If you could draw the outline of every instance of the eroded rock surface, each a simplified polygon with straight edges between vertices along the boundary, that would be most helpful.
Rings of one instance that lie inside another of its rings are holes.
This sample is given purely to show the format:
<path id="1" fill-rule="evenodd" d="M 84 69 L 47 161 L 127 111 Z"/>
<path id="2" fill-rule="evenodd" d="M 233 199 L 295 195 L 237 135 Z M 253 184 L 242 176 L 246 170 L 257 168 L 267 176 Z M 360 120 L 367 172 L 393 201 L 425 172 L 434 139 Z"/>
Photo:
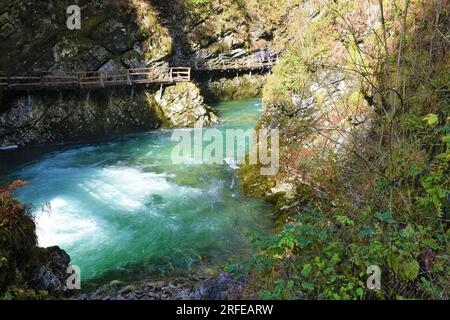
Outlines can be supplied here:
<path id="1" fill-rule="evenodd" d="M 204 127 L 218 122 L 218 119 L 211 108 L 204 103 L 204 99 L 200 92 L 199 88 L 194 83 L 179 83 L 165 89 L 161 97 L 157 97 L 156 101 L 161 107 L 162 112 L 167 120 L 169 126 L 174 127 Z"/>
<path id="2" fill-rule="evenodd" d="M 221 101 L 236 100 L 256 97 L 261 96 L 266 80 L 266 76 L 257 74 L 252 75 L 248 74 L 241 76 L 237 76 L 233 78 L 221 78 L 203 82 L 201 86 L 202 92 L 207 101 Z"/>
<path id="3" fill-rule="evenodd" d="M 56 246 L 53 247 L 45 248 L 36 247 L 32 249 L 28 270 L 29 274 L 28 285 L 36 290 L 45 290 L 53 293 L 57 292 L 61 293 L 67 291 L 67 284 L 66 282 L 69 276 L 66 269 L 69 267 L 70 259 L 69 255 L 63 250 Z"/>
<path id="4" fill-rule="evenodd" d="M 108 284 L 101 287 L 91 293 L 85 293 L 75 297 L 73 299 L 114 300 L 233 300 L 242 298 L 243 289 L 245 282 L 242 280 L 236 280 L 231 274 L 223 273 L 218 276 L 210 279 L 202 280 L 184 278 L 166 279 L 163 281 L 155 281 L 149 280 L 131 284 L 127 284 L 120 281 L 113 281 Z"/>

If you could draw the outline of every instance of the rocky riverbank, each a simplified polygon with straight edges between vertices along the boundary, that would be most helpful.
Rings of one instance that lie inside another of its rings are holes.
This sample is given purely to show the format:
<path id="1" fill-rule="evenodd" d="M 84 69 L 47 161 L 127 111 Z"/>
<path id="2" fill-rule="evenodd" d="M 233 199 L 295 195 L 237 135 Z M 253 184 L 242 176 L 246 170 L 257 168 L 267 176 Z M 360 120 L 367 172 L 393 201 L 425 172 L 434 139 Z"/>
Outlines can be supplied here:
<path id="1" fill-rule="evenodd" d="M 74 296 L 73 299 L 82 300 L 90 299 L 99 300 L 234 300 L 241 299 L 243 295 L 243 291 L 246 280 L 242 278 L 236 280 L 232 275 L 222 272 L 219 276 L 208 279 L 195 279 L 183 278 L 165 279 L 161 281 L 146 280 L 131 284 L 118 281 L 113 281 L 108 284 L 101 287 L 90 293 L 86 293 Z"/>

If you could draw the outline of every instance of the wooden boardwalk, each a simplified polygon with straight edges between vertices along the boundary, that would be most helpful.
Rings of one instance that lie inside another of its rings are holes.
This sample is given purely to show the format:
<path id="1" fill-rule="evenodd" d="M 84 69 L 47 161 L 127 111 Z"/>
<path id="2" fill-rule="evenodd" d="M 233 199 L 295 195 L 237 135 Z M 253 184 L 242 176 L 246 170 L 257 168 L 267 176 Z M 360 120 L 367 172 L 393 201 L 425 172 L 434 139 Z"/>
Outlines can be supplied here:
<path id="1" fill-rule="evenodd" d="M 259 61 L 255 58 L 253 59 L 206 60 L 199 61 L 185 60 L 178 60 L 176 64 L 183 64 L 183 67 L 157 68 L 143 68 L 127 69 L 108 72 L 95 71 L 91 71 L 75 73 L 59 73 L 49 72 L 31 76 L 10 76 L 0 73 L 0 90 L 49 90 L 72 89 L 99 89 L 108 87 L 125 86 L 134 86 L 156 84 L 169 84 L 181 82 L 191 82 L 191 70 L 200 71 L 260 70 L 272 68 L 277 63 L 278 59 L 274 58 L 267 59 L 263 61 Z"/>
<path id="2" fill-rule="evenodd" d="M 224 59 L 222 60 L 208 59 L 196 61 L 190 60 L 177 60 L 177 64 L 190 67 L 192 70 L 199 71 L 224 71 L 241 70 L 245 71 L 250 70 L 256 70 L 269 69 L 278 63 L 278 57 L 265 58 L 267 59 L 261 61 L 254 57 L 250 59 Z"/>
<path id="3" fill-rule="evenodd" d="M 30 90 L 53 89 L 97 89 L 118 86 L 131 86 L 155 84 L 168 84 L 180 82 L 187 82 L 191 81 L 191 68 L 187 67 L 174 67 L 161 72 L 161 70 L 150 68 L 127 69 L 108 72 L 92 71 L 77 73 L 44 73 L 37 76 L 9 76 L 0 74 L 0 90 Z"/>

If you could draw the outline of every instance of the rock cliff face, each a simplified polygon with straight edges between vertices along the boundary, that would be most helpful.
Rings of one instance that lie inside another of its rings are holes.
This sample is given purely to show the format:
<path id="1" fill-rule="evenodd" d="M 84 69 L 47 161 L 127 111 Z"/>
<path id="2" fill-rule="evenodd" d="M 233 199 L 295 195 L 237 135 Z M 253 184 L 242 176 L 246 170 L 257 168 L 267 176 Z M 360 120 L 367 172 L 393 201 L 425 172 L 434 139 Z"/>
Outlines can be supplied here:
<path id="1" fill-rule="evenodd" d="M 157 128 L 163 121 L 158 107 L 151 95 L 146 91 L 139 90 L 132 95 L 128 89 L 124 90 L 89 92 L 39 93 L 28 96 L 27 94 L 15 95 L 9 102 L 11 108 L 0 115 L 0 143 L 4 145 L 21 145 L 50 143 L 96 137 L 133 130 Z"/>
<path id="2" fill-rule="evenodd" d="M 153 62 L 170 56 L 172 48 L 172 40 L 168 30 L 160 25 L 157 20 L 156 13 L 151 6 L 144 2 L 140 5 L 132 6 L 120 1 L 92 1 L 86 0 L 78 2 L 81 12 L 81 30 L 69 30 L 66 25 L 67 14 L 66 9 L 74 2 L 62 0 L 41 1 L 19 1 L 3 1 L 0 5 L 0 36 L 3 55 L 0 61 L 0 70 L 13 74 L 56 70 L 73 71 L 98 70 L 103 66 L 116 67 L 120 66 L 133 67 L 143 67 Z"/>
<path id="3" fill-rule="evenodd" d="M 348 153 L 365 139 L 370 133 L 375 110 L 371 98 L 373 93 L 363 81 L 359 72 L 369 72 L 370 61 L 363 61 L 363 57 L 356 57 L 359 51 L 373 50 L 373 40 L 368 36 L 372 30 L 380 27 L 380 9 L 374 2 L 359 6 L 349 13 L 348 22 L 352 27 L 331 23 L 332 11 L 326 6 L 322 7 L 319 1 L 301 1 L 303 2 L 289 11 L 285 37 L 279 39 L 279 43 L 286 44 L 287 51 L 268 79 L 263 94 L 264 113 L 259 125 L 265 128 L 279 129 L 282 137 L 280 152 L 281 166 L 277 175 L 256 181 L 250 172 L 243 169 L 243 181 L 249 192 L 259 196 L 264 195 L 272 199 L 284 199 L 279 202 L 281 207 L 295 199 L 296 189 L 299 185 L 319 190 L 325 186 L 316 176 L 328 171 L 326 165 L 347 157 Z M 368 63 L 365 71 L 358 70 L 358 63 Z M 301 29 L 294 24 L 301 20 Z M 257 184 L 256 189 L 250 186 Z"/>
<path id="4" fill-rule="evenodd" d="M 174 55 L 171 60 L 185 59 L 196 61 L 203 59 L 209 59 L 212 66 L 220 66 L 223 59 L 236 58 L 246 59 L 259 50 L 271 49 L 274 53 L 282 51 L 283 47 L 282 43 L 286 36 L 286 23 L 285 19 L 288 15 L 289 9 L 298 5 L 298 1 L 288 1 L 284 3 L 278 3 L 274 1 L 245 1 L 227 0 L 219 1 L 215 0 L 207 1 L 202 1 L 202 4 L 197 6 L 189 5 L 190 1 L 177 0 L 172 2 L 162 1 L 152 1 L 158 3 L 155 7 L 167 18 L 166 25 L 169 29 L 174 40 Z"/>
<path id="5" fill-rule="evenodd" d="M 218 80 L 210 80 L 201 82 L 201 91 L 207 101 L 223 101 L 236 100 L 261 96 L 263 91 L 264 86 L 267 80 L 267 76 L 258 74 L 254 75 L 247 74 L 242 76 L 237 76 L 232 78 L 228 77 L 219 78 Z"/>
<path id="6" fill-rule="evenodd" d="M 197 87 L 191 83 L 166 86 L 162 99 L 160 99 L 160 89 L 133 89 L 129 88 L 98 91 L 39 93 L 31 95 L 22 94 L 4 98 L 8 100 L 9 109 L 0 115 L 0 145 L 21 145 L 53 143 L 101 137 L 108 135 L 140 130 L 154 129 L 162 127 L 190 127 L 196 125 L 207 126 L 218 121 L 216 116 L 211 108 L 205 105 Z"/>

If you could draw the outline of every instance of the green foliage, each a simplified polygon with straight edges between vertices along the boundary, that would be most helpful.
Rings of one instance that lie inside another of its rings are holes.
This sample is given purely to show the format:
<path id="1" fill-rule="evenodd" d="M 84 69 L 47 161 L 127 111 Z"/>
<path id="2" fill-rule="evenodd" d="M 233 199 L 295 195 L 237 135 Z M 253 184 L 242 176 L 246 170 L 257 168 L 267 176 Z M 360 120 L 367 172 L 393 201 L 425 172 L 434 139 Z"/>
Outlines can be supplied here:
<path id="1" fill-rule="evenodd" d="M 437 124 L 439 120 L 438 115 L 431 113 L 429 114 L 422 119 L 428 123 L 428 125 L 433 126 Z"/>
<path id="2" fill-rule="evenodd" d="M 8 288 L 8 290 L 2 295 L 4 296 L 0 296 L 0 300 L 41 300 L 48 299 L 49 295 L 47 291 L 42 290 L 38 291 L 24 288 L 22 287 L 16 286 L 12 286 Z"/>
<path id="3" fill-rule="evenodd" d="M 435 213 L 435 216 L 442 218 L 444 213 L 443 207 L 448 206 L 447 196 L 450 192 L 449 187 L 449 162 L 450 158 L 449 127 L 447 123 L 440 125 L 439 117 L 435 114 L 429 114 L 423 118 L 431 129 L 430 136 L 427 137 L 428 142 L 437 145 L 444 145 L 442 150 L 443 152 L 437 153 L 434 160 L 430 164 L 426 174 L 420 176 L 420 183 L 425 193 L 419 195 L 417 198 L 417 203 L 422 206 L 423 209 Z"/>
<path id="4" fill-rule="evenodd" d="M 390 212 L 376 213 L 367 212 L 363 215 L 355 218 L 341 213 L 328 215 L 308 206 L 278 233 L 268 238 L 255 239 L 256 252 L 247 263 L 229 267 L 228 271 L 239 273 L 251 273 L 253 278 L 258 279 L 257 283 L 264 284 L 259 290 L 261 299 L 360 299 L 372 297 L 385 298 L 399 297 L 397 293 L 390 287 L 399 281 L 426 287 L 424 291 L 411 297 L 427 298 L 440 296 L 445 288 L 438 285 L 439 281 L 432 283 L 427 280 L 426 274 L 420 270 L 419 261 L 422 250 L 430 247 L 438 253 L 441 260 L 446 259 L 446 251 L 447 239 L 440 237 L 434 237 L 431 232 L 433 228 L 410 224 L 404 227 L 394 220 Z M 371 265 L 378 265 L 382 271 L 382 291 L 372 291 L 366 288 L 367 268 Z M 440 268 L 437 263 L 433 268 Z"/>
<path id="5" fill-rule="evenodd" d="M 210 0 L 188 0 L 186 1 L 188 5 L 193 6 L 197 6 L 209 4 L 212 1 Z"/>

